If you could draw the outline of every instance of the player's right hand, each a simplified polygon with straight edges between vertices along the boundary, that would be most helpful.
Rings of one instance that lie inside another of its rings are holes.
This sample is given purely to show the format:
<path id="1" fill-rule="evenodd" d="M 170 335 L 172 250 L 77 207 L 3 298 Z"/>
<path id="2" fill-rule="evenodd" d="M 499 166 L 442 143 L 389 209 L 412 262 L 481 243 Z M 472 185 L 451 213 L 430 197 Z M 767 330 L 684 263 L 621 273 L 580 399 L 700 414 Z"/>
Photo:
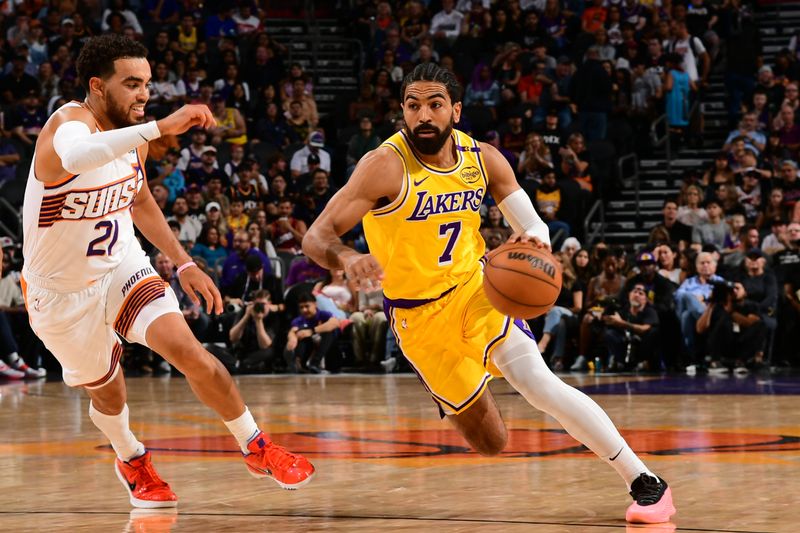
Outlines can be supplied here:
<path id="1" fill-rule="evenodd" d="M 191 128 L 197 126 L 207 129 L 216 126 L 216 121 L 212 113 L 206 105 L 188 104 L 163 119 L 156 121 L 161 135 L 178 135 L 187 131 Z"/>
<path id="2" fill-rule="evenodd" d="M 354 281 L 360 288 L 366 292 L 374 292 L 381 289 L 381 282 L 383 278 L 383 269 L 374 257 L 370 254 L 364 254 L 356 253 L 347 256 L 342 259 L 344 269 L 348 279 Z"/>

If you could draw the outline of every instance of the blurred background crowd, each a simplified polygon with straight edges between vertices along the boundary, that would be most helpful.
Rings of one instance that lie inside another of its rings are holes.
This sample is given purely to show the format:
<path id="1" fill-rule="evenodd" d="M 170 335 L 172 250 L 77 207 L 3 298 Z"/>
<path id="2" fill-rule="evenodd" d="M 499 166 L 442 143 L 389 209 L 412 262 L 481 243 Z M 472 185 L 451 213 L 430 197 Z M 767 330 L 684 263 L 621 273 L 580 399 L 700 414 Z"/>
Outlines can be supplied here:
<path id="1" fill-rule="evenodd" d="M 531 323 L 547 361 L 555 370 L 738 373 L 798 365 L 800 299 L 800 185 L 797 162 L 800 148 L 798 39 L 789 37 L 769 62 L 762 54 L 755 6 L 736 0 L 446 0 L 305 2 L 200 2 L 196 0 L 12 0 L 0 3 L 0 234 L 4 253 L 0 289 L 0 374 L 9 380 L 58 374 L 58 366 L 29 329 L 18 283 L 22 260 L 19 210 L 36 138 L 49 115 L 65 102 L 84 99 L 73 65 L 85 39 L 112 31 L 146 44 L 153 75 L 147 120 L 162 118 L 184 103 L 207 104 L 217 119 L 217 127 L 151 141 L 146 166 L 150 188 L 180 242 L 218 284 L 225 299 L 225 314 L 210 317 L 183 293 L 169 258 L 144 244 L 159 274 L 174 288 L 191 329 L 232 372 L 389 372 L 407 369 L 388 328 L 381 293 L 362 293 L 339 271 L 326 271 L 301 254 L 302 237 L 362 156 L 404 126 L 399 91 L 403 76 L 418 63 L 433 61 L 453 71 L 465 88 L 462 119 L 456 127 L 501 150 L 551 230 L 554 253 L 564 268 L 564 287 L 554 309 Z M 683 147 L 713 154 L 685 168 L 658 202 L 661 213 L 642 237 L 611 243 L 585 222 L 596 210 L 608 207 L 632 186 L 614 165 L 627 154 L 670 158 Z M 124 364 L 130 374 L 168 373 L 174 369 L 141 346 L 127 346 Z M 492 250 L 512 233 L 491 197 L 486 198 L 481 233 Z M 716 98 L 724 108 L 724 141 L 715 142 L 699 109 Z M 360 252 L 369 251 L 359 225 L 343 238 Z M 712 85 L 716 77 L 724 90 L 716 97 Z"/>

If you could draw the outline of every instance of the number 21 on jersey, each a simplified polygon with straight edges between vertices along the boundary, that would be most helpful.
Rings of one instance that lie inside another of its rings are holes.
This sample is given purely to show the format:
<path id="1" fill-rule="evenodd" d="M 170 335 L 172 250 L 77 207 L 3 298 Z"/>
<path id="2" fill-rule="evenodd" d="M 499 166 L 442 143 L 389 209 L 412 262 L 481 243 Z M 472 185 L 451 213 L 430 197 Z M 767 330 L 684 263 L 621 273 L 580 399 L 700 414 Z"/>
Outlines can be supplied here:
<path id="1" fill-rule="evenodd" d="M 117 241 L 119 230 L 117 220 L 110 221 L 104 220 L 99 222 L 95 225 L 95 229 L 101 231 L 101 235 L 90 242 L 87 249 L 86 256 L 92 256 L 111 255 L 114 246 Z M 110 239 L 110 243 L 105 247 L 104 242 Z"/>

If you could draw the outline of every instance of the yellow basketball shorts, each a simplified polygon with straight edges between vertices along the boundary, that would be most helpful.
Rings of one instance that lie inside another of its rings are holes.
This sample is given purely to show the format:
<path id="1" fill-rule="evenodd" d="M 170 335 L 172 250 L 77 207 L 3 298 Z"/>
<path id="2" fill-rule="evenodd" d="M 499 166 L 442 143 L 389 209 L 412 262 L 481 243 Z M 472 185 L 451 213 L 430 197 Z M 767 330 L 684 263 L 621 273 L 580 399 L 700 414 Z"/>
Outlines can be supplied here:
<path id="1" fill-rule="evenodd" d="M 393 333 L 400 349 L 434 400 L 446 414 L 458 414 L 470 407 L 483 393 L 492 377 L 501 377 L 502 373 L 491 361 L 492 351 L 507 338 L 512 327 L 519 327 L 533 337 L 526 323 L 503 315 L 490 304 L 482 287 L 483 271 L 479 267 L 467 281 L 450 289 L 437 298 L 426 300 L 393 300 L 385 298 L 384 307 Z"/>

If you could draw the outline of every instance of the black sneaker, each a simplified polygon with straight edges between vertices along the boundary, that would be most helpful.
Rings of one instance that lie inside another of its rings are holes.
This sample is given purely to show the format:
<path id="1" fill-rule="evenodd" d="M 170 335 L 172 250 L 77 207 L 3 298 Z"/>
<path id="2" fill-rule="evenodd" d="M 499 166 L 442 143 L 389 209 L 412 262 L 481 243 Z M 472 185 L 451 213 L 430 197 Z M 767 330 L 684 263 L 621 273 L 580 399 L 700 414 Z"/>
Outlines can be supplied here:
<path id="1" fill-rule="evenodd" d="M 630 494 L 634 501 L 629 507 L 626 514 L 626 521 L 633 523 L 658 523 L 667 522 L 676 511 L 672 500 L 671 491 L 664 480 L 643 473 L 632 482 Z"/>

